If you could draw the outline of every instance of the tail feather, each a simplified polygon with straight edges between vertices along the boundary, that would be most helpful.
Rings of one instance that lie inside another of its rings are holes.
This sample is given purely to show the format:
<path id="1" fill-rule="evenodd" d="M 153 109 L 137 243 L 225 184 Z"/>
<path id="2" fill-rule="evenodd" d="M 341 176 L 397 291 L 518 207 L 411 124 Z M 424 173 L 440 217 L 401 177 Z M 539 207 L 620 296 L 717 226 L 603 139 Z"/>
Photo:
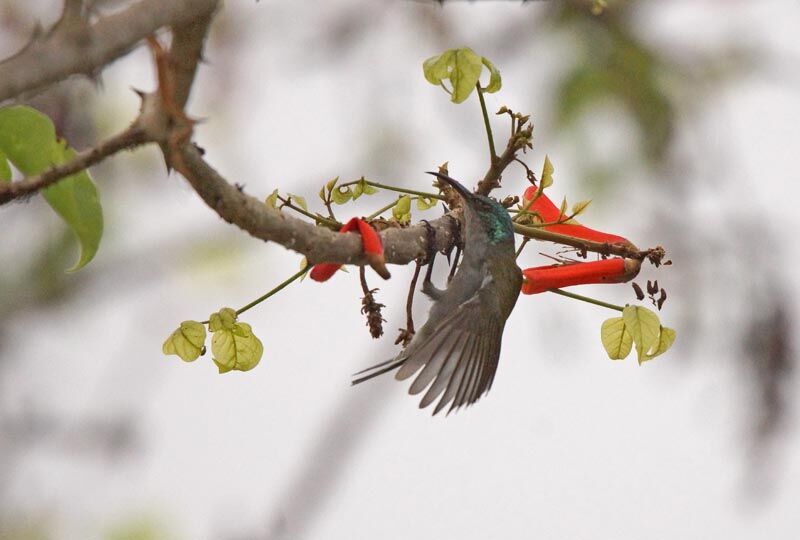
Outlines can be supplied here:
<path id="1" fill-rule="evenodd" d="M 398 368 L 404 364 L 407 358 L 403 357 L 398 358 L 394 358 L 369 367 L 353 374 L 354 378 L 351 383 L 351 385 L 356 385 Z"/>

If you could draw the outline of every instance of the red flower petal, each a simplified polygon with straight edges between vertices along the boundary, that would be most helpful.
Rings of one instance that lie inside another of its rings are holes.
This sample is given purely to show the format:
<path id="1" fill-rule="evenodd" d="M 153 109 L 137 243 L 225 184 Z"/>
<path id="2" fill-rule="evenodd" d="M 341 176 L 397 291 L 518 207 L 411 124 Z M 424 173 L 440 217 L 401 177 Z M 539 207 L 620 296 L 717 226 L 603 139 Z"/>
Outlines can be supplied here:
<path id="1" fill-rule="evenodd" d="M 388 279 L 390 275 L 385 265 L 385 261 L 383 253 L 382 244 L 378 234 L 367 222 L 360 218 L 351 218 L 348 222 L 343 225 L 339 232 L 342 233 L 358 231 L 362 238 L 362 246 L 371 267 L 384 279 Z M 311 279 L 320 282 L 326 281 L 339 270 L 342 264 L 332 263 L 319 263 L 313 267 L 310 273 Z"/>
<path id="2" fill-rule="evenodd" d="M 331 277 L 338 271 L 341 266 L 340 264 L 332 263 L 321 263 L 313 266 L 309 274 L 310 278 L 316 281 L 321 282 L 327 281 Z"/>
<path id="3" fill-rule="evenodd" d="M 640 266 L 639 262 L 632 259 L 613 258 L 599 261 L 561 265 L 550 265 L 530 268 L 523 270 L 524 280 L 521 290 L 523 294 L 536 294 L 552 289 L 576 285 L 598 283 L 617 283 L 627 281 L 637 274 Z"/>
<path id="4" fill-rule="evenodd" d="M 617 235 L 606 233 L 589 228 L 582 225 L 570 224 L 558 224 L 542 227 L 547 231 L 596 242 L 614 244 L 622 243 L 626 245 L 631 243 L 625 238 Z M 529 211 L 538 213 L 541 218 L 545 223 L 556 222 L 565 217 L 560 213 L 560 209 L 543 193 L 531 204 Z M 525 190 L 523 204 L 535 197 L 537 190 L 536 186 L 530 186 Z"/>

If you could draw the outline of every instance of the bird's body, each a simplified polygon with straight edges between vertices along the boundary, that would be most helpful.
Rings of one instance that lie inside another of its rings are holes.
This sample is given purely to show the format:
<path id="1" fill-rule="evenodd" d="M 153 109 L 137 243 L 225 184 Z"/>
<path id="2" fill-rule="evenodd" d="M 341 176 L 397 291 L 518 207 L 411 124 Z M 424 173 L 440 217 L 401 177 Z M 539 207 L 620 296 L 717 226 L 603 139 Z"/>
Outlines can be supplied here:
<path id="1" fill-rule="evenodd" d="M 404 380 L 419 372 L 408 391 L 416 395 L 427 388 L 419 407 L 426 407 L 441 396 L 434 410 L 434 415 L 451 402 L 450 410 L 472 403 L 490 389 L 497 369 L 504 325 L 516 302 L 523 279 L 515 260 L 514 235 L 511 220 L 505 208 L 487 197 L 471 193 L 453 179 L 437 173 L 439 178 L 452 186 L 464 200 L 465 238 L 464 255 L 457 272 L 444 291 L 438 290 L 427 279 L 422 290 L 434 300 L 427 322 L 421 327 L 407 347 L 395 358 L 359 373 L 355 384 L 397 368 L 396 379 Z"/>

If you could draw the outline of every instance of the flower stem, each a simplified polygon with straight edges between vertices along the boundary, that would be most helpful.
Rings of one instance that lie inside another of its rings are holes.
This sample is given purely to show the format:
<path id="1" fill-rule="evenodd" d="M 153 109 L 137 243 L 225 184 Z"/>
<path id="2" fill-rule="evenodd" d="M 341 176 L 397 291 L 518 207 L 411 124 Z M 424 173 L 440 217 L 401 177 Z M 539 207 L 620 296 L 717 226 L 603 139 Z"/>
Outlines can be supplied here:
<path id="1" fill-rule="evenodd" d="M 596 299 L 573 293 L 565 291 L 561 289 L 550 289 L 549 292 L 550 292 L 578 300 L 602 307 L 604 307 L 622 312 L 625 307 L 605 302 Z"/>

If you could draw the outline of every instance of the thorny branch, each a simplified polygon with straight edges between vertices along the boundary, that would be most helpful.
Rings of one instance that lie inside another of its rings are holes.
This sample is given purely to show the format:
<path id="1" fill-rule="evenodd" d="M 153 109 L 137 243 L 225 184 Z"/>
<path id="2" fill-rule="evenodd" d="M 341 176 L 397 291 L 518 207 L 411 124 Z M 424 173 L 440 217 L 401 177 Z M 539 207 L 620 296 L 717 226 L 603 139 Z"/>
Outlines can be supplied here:
<path id="1" fill-rule="evenodd" d="M 74 9 L 78 2 L 69 2 L 60 21 L 48 33 L 37 35 L 17 54 L 0 63 L 0 102 L 17 97 L 24 93 L 32 93 L 75 74 L 92 76 L 118 58 L 127 54 L 145 37 L 168 25 L 189 33 L 198 20 L 211 15 L 219 4 L 218 0 L 140 0 L 124 10 L 100 17 L 94 22 L 90 23 L 87 17 Z"/>
<path id="2" fill-rule="evenodd" d="M 159 143 L 168 163 L 179 171 L 203 200 L 221 217 L 257 238 L 278 243 L 306 256 L 310 264 L 321 262 L 365 264 L 358 234 L 339 234 L 272 209 L 225 179 L 204 160 L 202 151 L 191 141 L 192 121 L 183 113 L 202 54 L 203 45 L 218 2 L 214 0 L 177 0 L 167 3 L 154 0 L 141 0 L 117 13 L 100 17 L 91 24 L 76 2 L 68 2 L 62 18 L 45 37 L 36 38 L 18 54 L 0 64 L 0 101 L 41 88 L 75 73 L 91 74 L 132 49 L 139 41 L 165 25 L 172 28 L 172 44 L 158 63 L 160 88 L 156 93 L 143 94 L 142 112 L 129 129 L 79 154 L 74 160 L 26 180 L 11 183 L 0 191 L 0 203 L 34 192 L 124 149 L 152 141 Z M 446 251 L 454 245 L 458 234 L 456 222 L 448 215 L 424 225 L 388 229 L 380 232 L 387 263 L 406 264 L 422 257 L 431 251 Z M 633 246 L 608 246 L 515 224 L 515 231 L 527 237 L 566 244 L 582 250 L 660 262 L 664 250 L 639 251 Z M 521 122 L 516 125 L 503 153 L 496 157 L 478 185 L 478 193 L 487 194 L 497 187 L 505 169 L 531 141 L 532 125 Z M 427 234 L 428 225 L 435 234 Z"/>
<path id="3" fill-rule="evenodd" d="M 96 146 L 80 152 L 69 162 L 53 167 L 38 175 L 14 182 L 0 183 L 0 206 L 16 199 L 21 198 L 34 193 L 51 185 L 64 178 L 81 171 L 124 149 L 131 149 L 149 142 L 149 138 L 136 120 L 129 128 L 101 142 Z"/>

